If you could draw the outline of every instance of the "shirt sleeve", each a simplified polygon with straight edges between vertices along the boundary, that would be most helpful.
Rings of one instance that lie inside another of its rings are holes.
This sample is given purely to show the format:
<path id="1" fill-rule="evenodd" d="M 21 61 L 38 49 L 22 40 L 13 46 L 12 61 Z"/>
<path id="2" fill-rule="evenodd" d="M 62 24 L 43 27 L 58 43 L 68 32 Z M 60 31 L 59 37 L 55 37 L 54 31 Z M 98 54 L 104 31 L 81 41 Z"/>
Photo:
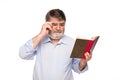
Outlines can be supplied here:
<path id="1" fill-rule="evenodd" d="M 19 56 L 23 59 L 31 60 L 34 59 L 34 55 L 36 54 L 36 49 L 34 49 L 33 44 L 33 42 L 31 38 L 30 40 L 25 43 L 25 44 L 20 47 L 19 52 Z"/>
<path id="2" fill-rule="evenodd" d="M 82 59 L 74 58 L 73 57 L 72 64 L 72 68 L 75 72 L 79 73 L 79 74 L 84 72 L 88 70 L 88 64 L 81 72 L 79 68 L 79 63 L 81 60 Z"/>

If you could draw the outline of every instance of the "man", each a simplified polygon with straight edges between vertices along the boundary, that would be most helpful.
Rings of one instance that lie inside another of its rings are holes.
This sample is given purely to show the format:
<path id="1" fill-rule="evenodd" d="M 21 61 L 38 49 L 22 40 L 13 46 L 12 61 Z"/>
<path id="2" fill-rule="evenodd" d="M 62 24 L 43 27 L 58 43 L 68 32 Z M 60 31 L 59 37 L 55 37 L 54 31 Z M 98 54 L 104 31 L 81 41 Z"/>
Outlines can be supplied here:
<path id="1" fill-rule="evenodd" d="M 90 53 L 86 53 L 86 56 L 85 54 L 86 59 L 84 59 L 70 58 L 71 52 L 74 44 L 74 40 L 71 38 L 65 35 L 64 34 L 66 18 L 64 13 L 62 10 L 58 9 L 53 9 L 49 11 L 46 16 L 46 21 L 43 25 L 41 30 L 40 33 L 33 38 L 26 42 L 20 49 L 20 50 L 19 54 L 21 58 L 26 59 L 33 59 L 36 54 L 36 60 L 34 68 L 33 80 L 75 80 L 73 79 L 72 68 L 75 72 L 80 73 L 81 73 L 87 70 L 88 66 L 87 67 L 87 62 L 90 60 L 92 55 L 90 51 Z"/>

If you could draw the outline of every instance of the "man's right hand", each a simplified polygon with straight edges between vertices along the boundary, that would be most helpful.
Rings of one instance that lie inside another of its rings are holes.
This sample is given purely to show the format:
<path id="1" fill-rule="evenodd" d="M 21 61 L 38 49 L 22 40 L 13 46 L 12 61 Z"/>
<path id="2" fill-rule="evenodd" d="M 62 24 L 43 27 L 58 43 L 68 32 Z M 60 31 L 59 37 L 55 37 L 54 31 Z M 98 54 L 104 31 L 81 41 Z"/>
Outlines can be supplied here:
<path id="1" fill-rule="evenodd" d="M 51 25 L 52 27 L 51 22 L 47 22 L 45 23 L 44 23 L 41 30 L 40 35 L 44 36 L 43 37 L 47 35 L 51 29 Z"/>
<path id="2" fill-rule="evenodd" d="M 51 22 L 47 22 L 45 23 L 44 23 L 42 27 L 41 32 L 32 39 L 34 48 L 36 48 L 41 40 L 48 34 L 51 29 L 51 25 L 52 27 Z"/>

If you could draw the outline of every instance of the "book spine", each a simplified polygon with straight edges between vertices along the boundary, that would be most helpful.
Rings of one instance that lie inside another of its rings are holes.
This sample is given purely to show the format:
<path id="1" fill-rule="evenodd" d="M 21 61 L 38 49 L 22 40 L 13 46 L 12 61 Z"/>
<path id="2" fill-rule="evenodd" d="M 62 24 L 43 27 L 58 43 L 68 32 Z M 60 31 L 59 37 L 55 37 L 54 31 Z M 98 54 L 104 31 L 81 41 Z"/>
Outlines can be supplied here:
<path id="1" fill-rule="evenodd" d="M 90 52 L 90 50 L 94 42 L 93 40 L 89 40 L 84 51 L 84 54 L 82 55 L 82 59 L 86 59 L 85 54 L 86 52 Z"/>

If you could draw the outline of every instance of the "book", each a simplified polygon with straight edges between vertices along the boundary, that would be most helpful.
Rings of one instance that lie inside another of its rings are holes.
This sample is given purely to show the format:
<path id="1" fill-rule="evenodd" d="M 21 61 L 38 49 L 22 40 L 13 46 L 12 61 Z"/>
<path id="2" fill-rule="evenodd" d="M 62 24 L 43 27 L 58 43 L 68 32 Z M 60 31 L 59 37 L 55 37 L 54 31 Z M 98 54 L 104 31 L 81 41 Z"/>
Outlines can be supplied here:
<path id="1" fill-rule="evenodd" d="M 76 38 L 75 44 L 74 44 L 72 52 L 70 58 L 81 58 L 85 59 L 85 53 L 88 52 L 92 51 L 93 53 L 93 51 L 100 36 L 96 36 L 90 39 L 80 38 Z"/>

